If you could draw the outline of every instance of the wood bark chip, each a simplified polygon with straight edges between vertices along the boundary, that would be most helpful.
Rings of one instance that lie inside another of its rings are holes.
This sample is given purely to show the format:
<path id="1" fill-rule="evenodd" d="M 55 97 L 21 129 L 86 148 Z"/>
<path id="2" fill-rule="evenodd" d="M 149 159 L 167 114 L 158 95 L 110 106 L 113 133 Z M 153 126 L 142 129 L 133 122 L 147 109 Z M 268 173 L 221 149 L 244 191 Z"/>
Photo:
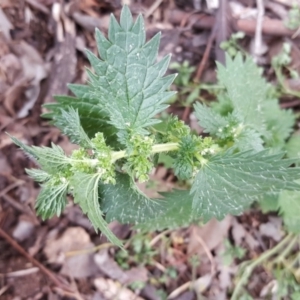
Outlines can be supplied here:
<path id="1" fill-rule="evenodd" d="M 291 30 L 285 27 L 284 22 L 280 20 L 274 19 L 270 19 L 265 17 L 262 23 L 262 33 L 267 35 L 278 36 L 292 36 L 297 30 Z M 189 16 L 189 20 L 193 26 L 191 26 L 195 29 L 209 29 L 213 27 L 215 21 L 215 17 L 202 14 L 195 14 Z M 232 24 L 236 31 L 243 31 L 247 34 L 254 35 L 256 27 L 256 19 L 251 20 L 241 19 L 236 21 Z M 180 24 L 181 20 L 186 17 L 188 13 L 175 9 L 169 12 L 169 21 L 174 24 Z"/>
<path id="2" fill-rule="evenodd" d="M 56 23 L 56 39 L 54 60 L 52 64 L 52 68 L 51 73 L 49 80 L 49 87 L 47 95 L 45 99 L 45 103 L 53 102 L 53 95 L 63 94 L 67 94 L 68 92 L 67 84 L 72 82 L 75 78 L 77 61 L 76 54 L 76 32 L 74 23 L 65 15 L 62 8 L 59 3 L 54 3 L 52 13 Z"/>

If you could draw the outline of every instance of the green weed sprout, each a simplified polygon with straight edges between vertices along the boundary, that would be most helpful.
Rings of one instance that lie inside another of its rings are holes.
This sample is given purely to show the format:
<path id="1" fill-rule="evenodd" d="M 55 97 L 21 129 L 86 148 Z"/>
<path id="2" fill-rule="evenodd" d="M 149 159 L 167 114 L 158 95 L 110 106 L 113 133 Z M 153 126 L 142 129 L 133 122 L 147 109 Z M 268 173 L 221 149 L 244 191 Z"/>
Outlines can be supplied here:
<path id="1" fill-rule="evenodd" d="M 175 93 L 168 90 L 176 75 L 165 75 L 170 61 L 170 55 L 156 62 L 160 38 L 160 32 L 147 42 L 143 19 L 141 15 L 134 21 L 128 6 L 123 7 L 119 23 L 111 16 L 107 38 L 96 28 L 96 40 L 100 58 L 87 50 L 87 56 L 93 69 L 88 71 L 88 85 L 69 84 L 69 88 L 75 96 L 55 96 L 57 102 L 44 105 L 50 111 L 44 115 L 69 138 L 72 143 L 79 145 L 79 149 L 67 156 L 61 147 L 53 144 L 49 147 L 28 146 L 12 136 L 14 142 L 36 161 L 40 168 L 25 171 L 35 180 L 41 184 L 41 190 L 36 202 L 37 213 L 44 219 L 62 214 L 67 202 L 67 195 L 72 195 L 75 202 L 89 218 L 96 231 L 100 230 L 114 244 L 121 247 L 121 243 L 108 228 L 108 222 L 116 220 L 122 223 L 131 223 L 144 230 L 159 230 L 184 226 L 200 219 L 207 221 L 213 218 L 222 219 L 228 214 L 239 215 L 258 198 L 271 193 L 278 195 L 283 190 L 299 190 L 300 186 L 293 180 L 300 179 L 299 168 L 290 167 L 297 160 L 284 157 L 283 145 L 291 133 L 294 122 L 293 113 L 279 109 L 278 100 L 269 97 L 270 86 L 265 82 L 260 71 L 250 57 L 243 58 L 239 52 L 234 59 L 227 56 L 225 66 L 217 64 L 218 83 L 224 88 L 213 107 L 209 107 L 199 102 L 194 105 L 196 117 L 207 136 L 203 137 L 194 133 L 181 121 L 172 117 L 156 131 L 160 119 L 156 117 L 168 107 L 167 101 Z M 174 172 L 178 178 L 193 182 L 190 190 L 176 190 L 162 194 L 156 199 L 150 199 L 137 188 L 136 181 L 146 181 L 160 154 L 172 156 Z"/>

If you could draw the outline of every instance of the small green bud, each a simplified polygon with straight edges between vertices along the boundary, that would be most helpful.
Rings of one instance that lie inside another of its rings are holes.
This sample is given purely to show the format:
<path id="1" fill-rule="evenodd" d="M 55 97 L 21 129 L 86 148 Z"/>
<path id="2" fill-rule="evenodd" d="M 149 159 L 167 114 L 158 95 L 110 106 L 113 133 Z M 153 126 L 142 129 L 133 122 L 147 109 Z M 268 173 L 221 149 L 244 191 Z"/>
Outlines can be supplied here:
<path id="1" fill-rule="evenodd" d="M 95 134 L 95 136 L 91 141 L 95 149 L 96 150 L 100 152 L 104 150 L 106 150 L 110 149 L 106 144 L 105 139 L 103 133 L 99 132 Z"/>
<path id="2" fill-rule="evenodd" d="M 178 142 L 184 137 L 190 135 L 190 129 L 182 120 L 178 120 L 178 117 L 176 116 L 172 116 L 168 119 L 166 131 L 166 135 L 163 139 L 163 141 L 168 142 Z"/>
<path id="3" fill-rule="evenodd" d="M 135 178 L 136 178 L 141 182 L 147 181 L 149 172 L 153 169 L 153 164 L 150 160 L 151 153 L 154 140 L 152 137 L 139 135 L 140 134 L 136 134 L 131 136 L 127 142 L 127 149 L 128 157 L 126 162 L 123 168 Z"/>
<path id="4" fill-rule="evenodd" d="M 71 156 L 72 164 L 72 169 L 74 172 L 79 171 L 85 173 L 90 173 L 94 172 L 95 168 L 95 164 L 93 160 L 90 159 L 86 150 L 82 148 L 78 149 L 73 151 Z"/>

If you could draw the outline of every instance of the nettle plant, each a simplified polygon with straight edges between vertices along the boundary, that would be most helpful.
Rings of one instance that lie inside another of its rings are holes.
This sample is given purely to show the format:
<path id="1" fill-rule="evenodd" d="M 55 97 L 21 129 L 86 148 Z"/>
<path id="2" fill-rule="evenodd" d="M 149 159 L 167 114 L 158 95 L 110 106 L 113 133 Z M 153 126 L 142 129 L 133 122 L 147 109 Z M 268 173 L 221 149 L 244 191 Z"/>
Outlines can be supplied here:
<path id="1" fill-rule="evenodd" d="M 68 157 L 59 146 L 44 147 L 28 146 L 13 137 L 13 141 L 35 160 L 41 169 L 26 170 L 31 177 L 42 185 L 36 204 L 37 213 L 44 219 L 61 214 L 67 203 L 67 196 L 71 195 L 90 220 L 96 231 L 100 230 L 114 245 L 123 246 L 108 227 L 108 222 L 116 220 L 122 223 L 131 223 L 144 230 L 159 230 L 187 225 L 200 219 L 205 222 L 213 218 L 221 219 L 228 214 L 239 215 L 256 200 L 268 195 L 278 195 L 283 190 L 299 190 L 300 186 L 294 181 L 300 177 L 300 168 L 290 167 L 297 160 L 284 157 L 283 148 L 296 120 L 290 111 L 281 110 L 277 100 L 272 97 L 272 87 L 265 82 L 259 69 L 248 56 L 244 61 L 240 53 L 232 60 L 228 55 L 225 66 L 217 64 L 218 81 L 224 88 L 218 95 L 217 100 L 212 108 L 197 102 L 195 106 L 195 114 L 206 136 L 199 136 L 181 121 L 172 116 L 162 122 L 156 116 L 168 107 L 167 101 L 175 93 L 168 90 L 176 75 L 164 76 L 170 60 L 170 55 L 156 62 L 160 38 L 159 33 L 146 43 L 144 23 L 141 14 L 134 22 L 128 6 L 123 7 L 119 23 L 111 16 L 107 40 L 100 31 L 96 29 L 96 40 L 100 58 L 87 50 L 87 56 L 94 70 L 87 70 L 89 78 L 87 85 L 70 84 L 69 88 L 75 96 L 55 96 L 57 102 L 44 105 L 50 111 L 44 115 L 79 147 Z M 171 156 L 175 175 L 182 180 L 193 180 L 191 189 L 161 193 L 157 199 L 150 199 L 137 187 L 136 182 L 147 181 L 161 154 Z"/>

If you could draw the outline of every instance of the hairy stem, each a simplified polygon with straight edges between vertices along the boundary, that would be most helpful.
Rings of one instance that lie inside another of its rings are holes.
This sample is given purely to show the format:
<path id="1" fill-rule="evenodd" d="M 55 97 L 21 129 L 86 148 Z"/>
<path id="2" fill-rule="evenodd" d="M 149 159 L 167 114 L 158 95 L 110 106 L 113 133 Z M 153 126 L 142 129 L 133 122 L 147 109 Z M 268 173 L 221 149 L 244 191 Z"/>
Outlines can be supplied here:
<path id="1" fill-rule="evenodd" d="M 249 263 L 245 268 L 243 274 L 237 284 L 231 297 L 231 300 L 235 300 L 239 299 L 240 293 L 243 287 L 247 282 L 253 270 L 260 264 L 261 264 L 268 259 L 278 252 L 285 246 L 292 241 L 294 235 L 290 233 L 280 242 L 273 248 L 267 251 L 254 260 L 249 262 Z"/>
<path id="2" fill-rule="evenodd" d="M 179 143 L 166 143 L 164 144 L 157 144 L 153 146 L 152 147 L 151 154 L 159 153 L 164 152 L 174 151 L 178 149 L 179 147 Z M 112 161 L 114 162 L 117 160 L 128 156 L 128 155 L 125 150 L 120 150 L 122 151 L 114 151 L 112 154 Z"/>

